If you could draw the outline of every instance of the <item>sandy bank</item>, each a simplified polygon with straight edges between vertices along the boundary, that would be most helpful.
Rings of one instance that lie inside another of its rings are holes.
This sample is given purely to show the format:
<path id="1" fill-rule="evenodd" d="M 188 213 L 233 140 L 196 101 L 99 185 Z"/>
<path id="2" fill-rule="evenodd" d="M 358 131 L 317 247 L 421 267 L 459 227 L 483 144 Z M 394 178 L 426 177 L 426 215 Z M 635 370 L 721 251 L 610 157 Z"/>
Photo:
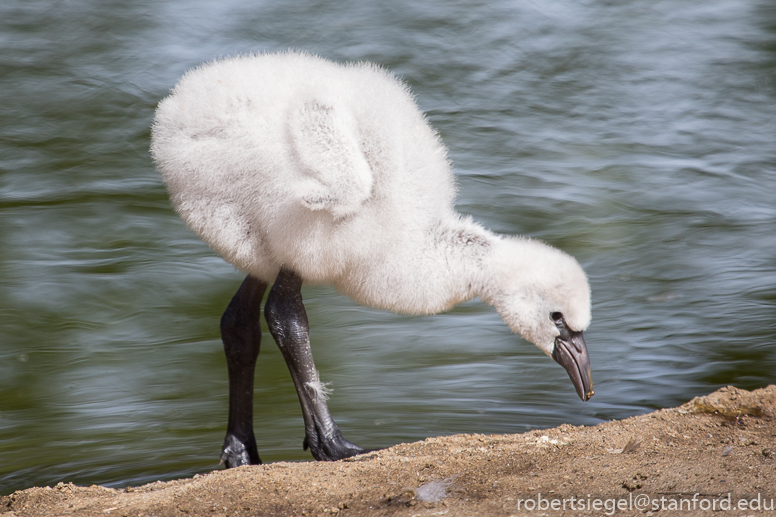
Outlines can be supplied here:
<path id="1" fill-rule="evenodd" d="M 52 488 L 31 488 L 0 499 L 0 517 L 79 515 L 92 516 L 164 516 L 343 515 L 603 515 L 617 508 L 616 515 L 710 515 L 712 506 L 732 509 L 723 515 L 769 515 L 776 496 L 776 385 L 750 392 L 729 387 L 674 408 L 590 427 L 561 426 L 557 428 L 512 435 L 458 435 L 405 444 L 349 460 L 331 463 L 280 463 L 213 472 L 190 479 L 156 483 L 124 490 L 61 484 Z M 756 506 L 759 496 L 761 510 L 750 508 L 753 499 Z"/>

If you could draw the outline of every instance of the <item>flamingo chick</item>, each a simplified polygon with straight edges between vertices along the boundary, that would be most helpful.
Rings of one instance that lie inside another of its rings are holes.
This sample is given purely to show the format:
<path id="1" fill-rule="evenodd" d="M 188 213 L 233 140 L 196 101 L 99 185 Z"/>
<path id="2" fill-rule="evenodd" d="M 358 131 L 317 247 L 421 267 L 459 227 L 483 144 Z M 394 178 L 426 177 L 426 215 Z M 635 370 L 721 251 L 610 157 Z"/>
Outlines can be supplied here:
<path id="1" fill-rule="evenodd" d="M 494 307 L 509 327 L 565 367 L 582 401 L 593 395 L 589 358 L 583 335 L 591 320 L 590 291 L 585 273 L 575 259 L 552 247 L 528 238 L 496 235 L 454 210 L 456 185 L 445 147 L 417 106 L 407 86 L 378 66 L 365 63 L 341 65 L 304 53 L 284 53 L 240 56 L 208 63 L 185 74 L 169 96 L 158 105 L 152 131 L 152 155 L 166 183 L 174 208 L 193 231 L 247 276 L 221 318 L 221 331 L 229 372 L 229 420 L 221 459 L 228 467 L 261 463 L 253 434 L 252 411 L 254 368 L 260 345 L 260 304 L 268 285 L 272 284 L 264 308 L 267 324 L 290 370 L 302 408 L 305 426 L 304 446 L 318 460 L 337 460 L 362 453 L 366 450 L 344 439 L 327 408 L 325 393 L 313 361 L 301 291 L 302 283 L 329 284 L 361 304 L 407 314 L 433 314 L 477 296 Z"/>

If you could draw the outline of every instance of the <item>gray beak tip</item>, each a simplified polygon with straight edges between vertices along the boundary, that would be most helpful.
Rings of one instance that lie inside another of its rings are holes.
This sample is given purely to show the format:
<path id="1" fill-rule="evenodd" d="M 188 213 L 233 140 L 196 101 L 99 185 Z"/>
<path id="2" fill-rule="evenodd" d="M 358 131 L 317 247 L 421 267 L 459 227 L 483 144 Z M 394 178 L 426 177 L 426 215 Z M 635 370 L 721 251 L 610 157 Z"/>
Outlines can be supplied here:
<path id="1" fill-rule="evenodd" d="M 587 401 L 594 395 L 593 384 L 589 357 L 583 333 L 569 330 L 564 324 L 559 326 L 561 333 L 555 340 L 552 358 L 566 369 L 578 395 L 582 401 Z"/>

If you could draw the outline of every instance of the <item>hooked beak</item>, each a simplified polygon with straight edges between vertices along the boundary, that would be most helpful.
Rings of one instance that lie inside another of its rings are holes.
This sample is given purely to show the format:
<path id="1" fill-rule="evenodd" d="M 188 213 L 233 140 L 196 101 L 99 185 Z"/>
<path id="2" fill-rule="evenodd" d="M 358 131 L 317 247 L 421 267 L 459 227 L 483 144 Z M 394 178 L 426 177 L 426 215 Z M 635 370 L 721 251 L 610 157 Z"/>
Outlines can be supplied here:
<path id="1" fill-rule="evenodd" d="M 554 347 L 551 357 L 566 370 L 580 398 L 584 401 L 589 400 L 594 394 L 590 362 L 588 352 L 582 331 L 577 332 L 567 328 L 563 319 L 559 318 L 555 322 L 561 334 L 555 338 Z"/>

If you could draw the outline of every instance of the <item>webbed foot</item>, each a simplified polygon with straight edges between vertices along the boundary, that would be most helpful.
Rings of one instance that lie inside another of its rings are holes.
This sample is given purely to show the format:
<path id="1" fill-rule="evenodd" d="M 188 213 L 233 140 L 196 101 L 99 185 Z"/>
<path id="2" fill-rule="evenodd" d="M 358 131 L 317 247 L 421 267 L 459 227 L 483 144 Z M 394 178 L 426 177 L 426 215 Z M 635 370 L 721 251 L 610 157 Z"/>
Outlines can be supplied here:
<path id="1" fill-rule="evenodd" d="M 255 440 L 252 436 L 245 441 L 238 439 L 234 434 L 228 433 L 225 439 L 220 459 L 221 463 L 226 465 L 227 469 L 247 465 L 257 465 L 262 464 L 257 451 Z"/>

